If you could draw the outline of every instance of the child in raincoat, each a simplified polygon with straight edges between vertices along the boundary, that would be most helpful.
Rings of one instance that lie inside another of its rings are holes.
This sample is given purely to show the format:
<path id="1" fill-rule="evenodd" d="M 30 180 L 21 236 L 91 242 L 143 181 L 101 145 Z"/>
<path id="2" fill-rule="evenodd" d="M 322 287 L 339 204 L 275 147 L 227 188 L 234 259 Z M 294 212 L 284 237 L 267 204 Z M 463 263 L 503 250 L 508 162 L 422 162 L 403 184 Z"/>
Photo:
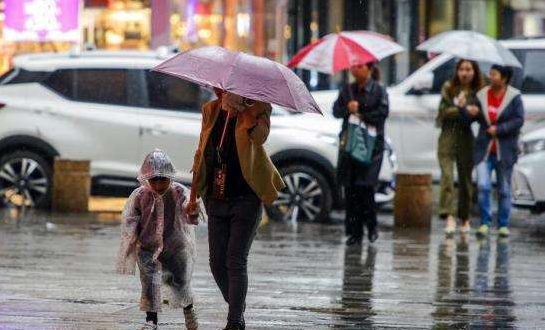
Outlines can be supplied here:
<path id="1" fill-rule="evenodd" d="M 172 289 L 172 308 L 183 308 L 187 330 L 196 330 L 198 326 L 197 316 L 193 307 L 193 297 L 190 284 L 193 267 L 196 257 L 196 249 L 194 225 L 206 220 L 203 202 L 199 200 L 198 205 L 199 211 L 197 216 L 189 218 L 184 210 L 189 200 L 190 190 L 182 185 L 173 181 L 175 170 L 170 158 L 163 151 L 156 149 L 145 157 L 138 178 L 142 185 L 131 194 L 124 208 L 120 247 L 118 255 L 118 274 L 135 274 L 135 263 L 138 264 L 142 288 L 140 306 L 141 310 L 146 312 L 146 323 L 142 329 L 157 329 L 157 314 L 161 309 L 161 281 Z"/>

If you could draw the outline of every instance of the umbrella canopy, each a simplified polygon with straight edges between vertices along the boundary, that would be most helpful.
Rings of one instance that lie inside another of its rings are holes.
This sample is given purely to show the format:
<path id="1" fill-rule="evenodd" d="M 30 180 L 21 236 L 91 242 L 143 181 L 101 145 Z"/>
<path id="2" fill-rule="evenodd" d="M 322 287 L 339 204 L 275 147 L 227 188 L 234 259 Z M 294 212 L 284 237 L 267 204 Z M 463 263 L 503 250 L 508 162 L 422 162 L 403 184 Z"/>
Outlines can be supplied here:
<path id="1" fill-rule="evenodd" d="M 215 87 L 251 99 L 276 104 L 299 112 L 322 113 L 303 82 L 295 73 L 285 66 L 271 60 L 242 53 L 230 51 L 220 47 L 211 46 L 190 50 L 179 54 L 159 64 L 152 70 L 175 76 L 208 87 Z"/>
<path id="2" fill-rule="evenodd" d="M 426 51 L 434 53 L 448 53 L 459 58 L 496 64 L 504 66 L 523 67 L 518 60 L 511 52 L 496 40 L 483 34 L 473 31 L 466 31 L 456 30 L 442 33 L 429 39 L 418 46 L 416 50 Z"/>
<path id="3" fill-rule="evenodd" d="M 378 33 L 367 31 L 346 31 L 344 32 L 329 34 L 313 43 L 306 46 L 297 53 L 288 64 L 289 67 L 296 67 L 320 72 L 328 74 L 333 74 L 356 65 L 365 64 L 372 62 L 377 62 L 386 57 L 403 51 L 405 49 L 395 42 L 389 37 Z"/>

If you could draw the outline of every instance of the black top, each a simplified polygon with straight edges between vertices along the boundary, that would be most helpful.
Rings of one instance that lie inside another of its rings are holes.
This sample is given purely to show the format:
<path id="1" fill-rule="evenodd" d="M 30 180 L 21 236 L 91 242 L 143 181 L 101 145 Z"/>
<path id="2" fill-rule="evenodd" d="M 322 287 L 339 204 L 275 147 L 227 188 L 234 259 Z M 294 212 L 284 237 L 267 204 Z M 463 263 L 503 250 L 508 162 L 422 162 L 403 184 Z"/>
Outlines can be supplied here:
<path id="1" fill-rule="evenodd" d="M 225 198 L 231 198 L 245 196 L 255 194 L 242 175 L 235 138 L 235 132 L 237 117 L 229 118 L 229 121 L 221 155 L 221 160 L 226 166 Z M 219 157 L 216 151 L 221 139 L 227 114 L 225 111 L 221 111 L 215 123 L 208 142 L 206 149 L 207 159 L 212 160 L 207 162 L 207 178 L 213 178 L 214 170 L 221 166 Z M 207 195 L 212 196 L 214 180 L 210 179 L 208 182 Z"/>
<path id="2" fill-rule="evenodd" d="M 348 103 L 352 98 L 358 101 L 359 105 L 358 111 L 362 120 L 367 124 L 376 127 L 377 131 L 377 139 L 373 152 L 371 164 L 367 166 L 360 165 L 353 161 L 344 152 L 340 151 L 337 169 L 337 173 L 339 181 L 346 186 L 358 185 L 369 186 L 374 186 L 378 184 L 384 149 L 384 132 L 385 122 L 389 112 L 388 96 L 384 87 L 374 80 L 369 80 L 365 86 L 360 89 L 357 83 L 344 86 L 341 90 L 333 108 L 334 117 L 343 119 L 343 132 L 348 124 L 348 119 L 350 114 L 348 110 Z"/>
<path id="3" fill-rule="evenodd" d="M 343 131 L 346 127 L 350 113 L 348 110 L 348 104 L 352 97 L 359 102 L 359 106 L 358 111 L 363 121 L 367 124 L 376 127 L 377 131 L 377 144 L 375 150 L 376 153 L 382 153 L 384 145 L 384 131 L 385 121 L 389 113 L 389 107 L 388 96 L 384 87 L 374 80 L 369 80 L 364 87 L 360 90 L 357 83 L 353 83 L 342 88 L 339 94 L 338 98 L 334 104 L 333 113 L 335 117 L 343 119 Z"/>

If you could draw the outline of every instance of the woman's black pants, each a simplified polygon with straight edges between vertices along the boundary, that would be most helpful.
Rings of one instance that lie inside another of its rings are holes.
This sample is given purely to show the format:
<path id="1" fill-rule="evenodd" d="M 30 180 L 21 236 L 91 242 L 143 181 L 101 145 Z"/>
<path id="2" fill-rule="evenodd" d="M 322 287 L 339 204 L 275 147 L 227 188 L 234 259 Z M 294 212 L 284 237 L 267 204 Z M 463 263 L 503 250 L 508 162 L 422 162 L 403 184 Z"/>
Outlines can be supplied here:
<path id="1" fill-rule="evenodd" d="M 345 227 L 346 235 L 350 237 L 362 238 L 364 234 L 363 229 L 363 224 L 366 223 L 368 230 L 374 230 L 377 224 L 377 216 L 375 200 L 375 190 L 374 186 L 362 185 L 349 185 L 345 187 L 346 205 L 346 212 Z"/>

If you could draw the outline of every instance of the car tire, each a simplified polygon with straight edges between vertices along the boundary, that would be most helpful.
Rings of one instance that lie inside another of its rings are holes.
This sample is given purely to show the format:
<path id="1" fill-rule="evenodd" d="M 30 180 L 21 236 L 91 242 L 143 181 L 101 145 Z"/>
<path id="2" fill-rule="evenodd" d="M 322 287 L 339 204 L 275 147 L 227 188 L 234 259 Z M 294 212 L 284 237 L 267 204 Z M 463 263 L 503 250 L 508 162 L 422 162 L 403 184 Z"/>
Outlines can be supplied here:
<path id="1" fill-rule="evenodd" d="M 266 208 L 267 214 L 272 220 L 294 222 L 302 221 L 309 222 L 328 222 L 333 202 L 333 190 L 331 185 L 322 173 L 309 165 L 301 164 L 279 167 L 279 171 L 286 184 L 286 188 L 280 192 L 280 196 L 272 205 Z"/>
<path id="2" fill-rule="evenodd" d="M 0 158 L 0 198 L 6 204 L 12 204 L 18 206 L 23 206 L 41 208 L 47 208 L 50 206 L 53 171 L 51 165 L 41 156 L 35 152 L 27 151 L 15 151 Z"/>

